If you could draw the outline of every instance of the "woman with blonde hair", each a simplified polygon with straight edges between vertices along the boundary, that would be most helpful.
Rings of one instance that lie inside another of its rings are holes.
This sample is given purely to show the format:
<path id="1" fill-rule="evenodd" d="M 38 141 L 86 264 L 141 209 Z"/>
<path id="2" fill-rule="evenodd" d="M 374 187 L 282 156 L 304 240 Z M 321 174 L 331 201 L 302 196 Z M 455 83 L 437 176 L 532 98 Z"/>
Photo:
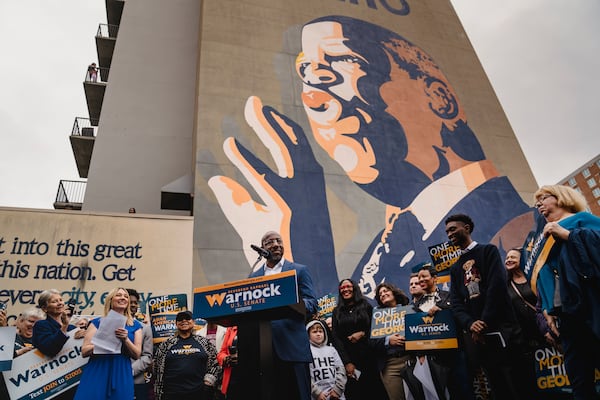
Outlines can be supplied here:
<path id="1" fill-rule="evenodd" d="M 600 268 L 600 218 L 585 211 L 587 204 L 582 195 L 570 187 L 559 185 L 541 186 L 534 195 L 536 208 L 546 221 L 538 230 L 539 234 L 526 244 L 530 251 L 524 271 L 531 274 L 531 286 L 540 298 L 543 311 L 552 330 L 560 334 L 564 351 L 566 369 L 572 386 L 575 399 L 596 399 L 595 382 L 595 361 L 600 358 Z"/>
<path id="2" fill-rule="evenodd" d="M 127 290 L 123 288 L 117 288 L 109 292 L 105 301 L 103 318 L 97 318 L 91 321 L 87 330 L 82 348 L 82 356 L 91 358 L 84 369 L 75 398 L 83 400 L 102 400 L 109 399 L 130 400 L 134 399 L 134 384 L 130 358 L 137 359 L 141 356 L 142 338 L 142 325 L 131 314 L 129 306 L 129 296 Z M 115 329 L 114 335 L 122 342 L 120 354 L 98 354 L 102 352 L 95 350 L 92 340 L 103 320 L 111 310 L 123 315 L 127 318 L 124 327 Z"/>

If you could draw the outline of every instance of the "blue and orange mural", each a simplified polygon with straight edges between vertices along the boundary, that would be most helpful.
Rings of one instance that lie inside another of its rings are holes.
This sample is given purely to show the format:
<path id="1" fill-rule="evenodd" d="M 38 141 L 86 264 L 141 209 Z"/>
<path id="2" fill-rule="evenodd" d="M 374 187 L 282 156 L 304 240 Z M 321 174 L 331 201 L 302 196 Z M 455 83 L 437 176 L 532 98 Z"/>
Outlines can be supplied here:
<path id="1" fill-rule="evenodd" d="M 286 258 L 309 266 L 318 296 L 337 291 L 338 272 L 327 190 L 327 175 L 314 152 L 323 152 L 343 170 L 348 180 L 382 205 L 380 230 L 365 249 L 353 249 L 363 254 L 352 275 L 366 296 L 372 299 L 377 284 L 385 280 L 406 288 L 413 267 L 430 260 L 428 248 L 446 241 L 444 219 L 453 213 L 470 214 L 475 222 L 474 239 L 481 242 L 494 242 L 504 249 L 521 244 L 533 224 L 533 211 L 523 201 L 507 177 L 501 176 L 491 161 L 487 159 L 475 133 L 471 128 L 456 92 L 438 64 L 423 50 L 395 32 L 365 21 L 343 16 L 328 16 L 312 20 L 303 26 L 301 34 L 302 49 L 296 60 L 295 69 L 301 84 L 301 99 L 310 129 L 305 130 L 300 124 L 253 96 L 247 100 L 244 117 L 258 138 L 271 153 L 274 169 L 233 136 L 226 139 L 223 148 L 228 158 L 252 188 L 230 177 L 215 174 L 208 182 L 222 211 L 241 239 L 245 250 L 267 230 L 280 231 L 286 245 Z M 360 207 L 353 210 L 360 215 Z"/>

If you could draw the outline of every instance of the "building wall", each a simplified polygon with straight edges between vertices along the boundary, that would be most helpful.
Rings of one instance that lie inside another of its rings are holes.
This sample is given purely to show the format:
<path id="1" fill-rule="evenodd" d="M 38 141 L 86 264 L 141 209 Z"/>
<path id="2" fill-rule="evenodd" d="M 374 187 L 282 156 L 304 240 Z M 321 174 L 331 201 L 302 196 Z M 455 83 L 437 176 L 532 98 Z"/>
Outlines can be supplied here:
<path id="1" fill-rule="evenodd" d="M 103 314 L 104 296 L 115 287 L 134 288 L 140 292 L 142 301 L 152 296 L 180 293 L 190 294 L 192 288 L 190 284 L 192 272 L 192 229 L 193 221 L 191 217 L 173 217 L 91 213 L 80 212 L 0 208 L 0 301 L 7 303 L 7 309 L 10 320 L 14 320 L 25 308 L 36 305 L 38 296 L 43 290 L 55 288 L 62 292 L 64 301 L 76 300 L 76 310 L 84 314 Z"/>
<path id="2" fill-rule="evenodd" d="M 189 215 L 189 212 L 179 212 L 160 209 L 160 188 L 180 177 L 191 173 L 196 90 L 196 74 L 198 53 L 200 2 L 193 0 L 164 1 L 160 0 L 128 0 L 125 4 L 110 71 L 110 77 L 105 94 L 98 131 L 91 162 L 83 211 L 126 212 L 131 206 L 141 213 Z"/>
<path id="3" fill-rule="evenodd" d="M 588 203 L 591 212 L 596 215 L 600 215 L 600 155 L 586 163 L 572 174 L 561 181 L 560 184 L 567 185 L 579 190 L 585 197 Z"/>
<path id="4" fill-rule="evenodd" d="M 503 249 L 521 244 L 533 221 L 529 202 L 537 186 L 513 132 L 470 43 L 449 1 L 430 0 L 366 1 L 312 0 L 224 0 L 203 2 L 198 80 L 195 169 L 194 283 L 216 283 L 245 277 L 257 256 L 250 249 L 268 229 L 282 232 L 287 258 L 309 265 L 319 295 L 337 291 L 338 278 L 353 277 L 371 299 L 375 285 L 385 279 L 406 290 L 411 269 L 429 260 L 428 248 L 446 240 L 443 219 L 451 213 L 464 212 L 475 217 L 475 240 L 495 242 Z M 309 22 L 324 17 L 328 19 L 325 26 Z M 346 38 L 333 46 L 331 39 L 340 35 Z"/>
<path id="5" fill-rule="evenodd" d="M 537 185 L 504 113 L 449 0 L 357 0 L 206 0 L 126 1 L 89 174 L 84 211 L 124 211 L 134 206 L 141 213 L 174 213 L 160 209 L 160 188 L 193 170 L 194 181 L 193 287 L 244 278 L 257 258 L 249 244 L 259 244 L 264 231 L 279 230 L 285 241 L 286 258 L 309 265 L 319 295 L 336 291 L 338 279 L 352 276 L 371 299 L 375 285 L 386 279 L 407 290 L 407 278 L 412 269 L 429 260 L 429 248 L 445 241 L 444 218 L 455 212 L 470 213 L 476 222 L 475 240 L 497 243 L 502 250 L 521 244 L 533 221 L 530 199 Z M 332 48 L 330 39 L 338 35 L 346 38 Z"/>

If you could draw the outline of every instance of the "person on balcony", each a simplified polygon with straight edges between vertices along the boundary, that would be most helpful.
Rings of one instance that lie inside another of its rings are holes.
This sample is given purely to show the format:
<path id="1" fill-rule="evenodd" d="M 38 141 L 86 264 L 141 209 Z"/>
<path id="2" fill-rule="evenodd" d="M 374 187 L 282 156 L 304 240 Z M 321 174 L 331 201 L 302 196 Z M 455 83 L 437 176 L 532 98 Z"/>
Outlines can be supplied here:
<path id="1" fill-rule="evenodd" d="M 97 78 L 98 70 L 96 63 L 92 62 L 88 67 L 86 78 L 86 81 L 91 82 L 97 82 Z"/>

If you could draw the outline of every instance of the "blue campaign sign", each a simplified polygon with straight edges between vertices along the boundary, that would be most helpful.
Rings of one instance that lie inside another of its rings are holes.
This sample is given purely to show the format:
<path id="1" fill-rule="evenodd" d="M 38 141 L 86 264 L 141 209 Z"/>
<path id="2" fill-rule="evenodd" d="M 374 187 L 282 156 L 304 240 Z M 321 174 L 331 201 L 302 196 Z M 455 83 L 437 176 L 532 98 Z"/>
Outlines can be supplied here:
<path id="1" fill-rule="evenodd" d="M 325 319 L 332 316 L 333 311 L 337 304 L 337 296 L 333 294 L 327 294 L 317 299 L 318 307 L 318 314 L 319 318 Z"/>
<path id="2" fill-rule="evenodd" d="M 407 314 L 405 317 L 406 330 L 405 331 L 406 343 L 405 345 L 407 350 L 446 349 L 458 347 L 456 329 L 452 315 L 451 310 L 440 310 L 431 317 L 426 313 L 421 313 Z"/>
<path id="3" fill-rule="evenodd" d="M 16 332 L 16 327 L 12 326 L 13 327 L 0 327 L 0 371 L 10 370 L 12 366 L 14 347 Z"/>
<path id="4" fill-rule="evenodd" d="M 224 317 L 246 312 L 270 309 L 297 303 L 299 301 L 297 288 L 296 271 L 292 270 L 268 276 L 264 276 L 194 289 L 194 316 L 206 319 Z"/>
<path id="5" fill-rule="evenodd" d="M 156 344 L 165 340 L 176 332 L 176 323 L 175 319 L 177 313 L 188 309 L 187 302 L 187 294 L 170 294 L 168 295 L 150 297 L 148 300 L 148 307 L 153 337 L 153 343 Z"/>
<path id="6" fill-rule="evenodd" d="M 377 307 L 373 309 L 370 334 L 370 339 L 381 338 L 394 334 L 405 335 L 405 317 L 407 314 L 414 313 L 413 306 L 397 306 L 395 307 L 379 308 Z"/>

